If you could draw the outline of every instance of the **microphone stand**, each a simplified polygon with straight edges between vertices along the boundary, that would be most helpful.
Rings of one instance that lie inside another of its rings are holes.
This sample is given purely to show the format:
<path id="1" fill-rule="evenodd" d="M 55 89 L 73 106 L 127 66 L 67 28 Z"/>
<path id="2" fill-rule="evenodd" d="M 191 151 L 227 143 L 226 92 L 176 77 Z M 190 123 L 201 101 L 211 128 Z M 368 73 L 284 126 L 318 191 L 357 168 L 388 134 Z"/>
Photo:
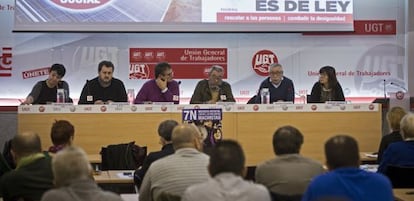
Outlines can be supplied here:
<path id="1" fill-rule="evenodd" d="M 384 78 L 383 82 L 383 86 L 384 98 L 384 106 L 385 106 L 387 101 L 385 100 L 387 100 L 386 91 L 386 81 Z"/>

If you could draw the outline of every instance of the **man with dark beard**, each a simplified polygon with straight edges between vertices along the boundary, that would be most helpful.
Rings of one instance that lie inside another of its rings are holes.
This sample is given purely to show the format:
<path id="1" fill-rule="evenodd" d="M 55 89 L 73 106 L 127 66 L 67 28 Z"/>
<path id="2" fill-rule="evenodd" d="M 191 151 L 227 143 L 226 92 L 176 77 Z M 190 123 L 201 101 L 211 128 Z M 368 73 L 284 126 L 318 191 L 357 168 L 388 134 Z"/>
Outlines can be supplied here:
<path id="1" fill-rule="evenodd" d="M 114 66 L 111 61 L 101 61 L 98 66 L 98 70 L 99 76 L 91 80 L 87 80 L 87 81 L 81 93 L 78 104 L 107 104 L 111 102 L 127 102 L 128 98 L 125 87 L 122 81 L 113 77 Z"/>

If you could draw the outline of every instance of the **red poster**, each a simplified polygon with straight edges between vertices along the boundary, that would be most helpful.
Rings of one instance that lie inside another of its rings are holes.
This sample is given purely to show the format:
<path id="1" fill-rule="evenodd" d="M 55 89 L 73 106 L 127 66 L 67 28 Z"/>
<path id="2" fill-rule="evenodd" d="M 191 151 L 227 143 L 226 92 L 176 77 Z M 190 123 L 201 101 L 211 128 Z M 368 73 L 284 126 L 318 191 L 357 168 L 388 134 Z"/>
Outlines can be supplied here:
<path id="1" fill-rule="evenodd" d="M 206 78 L 208 69 L 213 65 L 221 65 L 225 70 L 224 78 L 227 78 L 227 48 L 130 48 L 130 67 L 129 72 L 130 74 L 129 79 L 149 79 L 154 78 L 154 68 L 157 63 L 167 61 L 172 67 L 174 74 L 174 78 L 183 79 L 201 79 Z"/>

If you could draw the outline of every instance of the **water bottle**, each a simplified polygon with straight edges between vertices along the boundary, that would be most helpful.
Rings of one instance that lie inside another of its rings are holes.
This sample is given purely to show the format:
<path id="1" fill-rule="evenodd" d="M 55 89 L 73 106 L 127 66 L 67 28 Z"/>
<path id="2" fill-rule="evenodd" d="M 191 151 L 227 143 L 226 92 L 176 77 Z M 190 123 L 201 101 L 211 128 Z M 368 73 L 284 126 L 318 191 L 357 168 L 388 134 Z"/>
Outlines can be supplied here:
<path id="1" fill-rule="evenodd" d="M 58 90 L 57 88 L 57 96 L 56 103 L 65 103 L 65 90 L 63 88 L 59 88 Z"/>
<path id="2" fill-rule="evenodd" d="M 267 88 L 262 88 L 261 91 L 261 104 L 269 104 L 270 102 L 270 96 L 269 89 Z"/>
<path id="3" fill-rule="evenodd" d="M 129 89 L 127 90 L 128 100 L 129 104 L 134 104 L 134 100 L 135 96 L 134 89 Z"/>

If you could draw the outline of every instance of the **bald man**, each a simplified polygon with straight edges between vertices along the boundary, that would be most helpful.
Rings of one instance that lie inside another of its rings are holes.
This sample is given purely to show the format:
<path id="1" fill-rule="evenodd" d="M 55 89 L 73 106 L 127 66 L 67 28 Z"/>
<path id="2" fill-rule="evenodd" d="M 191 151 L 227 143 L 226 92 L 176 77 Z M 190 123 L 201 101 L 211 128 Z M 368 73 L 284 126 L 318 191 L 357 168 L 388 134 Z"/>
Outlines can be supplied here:
<path id="1" fill-rule="evenodd" d="M 344 135 L 340 135 L 330 138 L 325 144 L 325 154 L 328 168 L 330 172 L 321 175 L 317 177 L 312 181 L 302 199 L 302 201 L 331 200 L 336 200 L 340 201 L 344 200 L 364 200 L 387 201 L 394 200 L 390 181 L 383 175 L 376 173 L 368 172 L 359 168 L 359 151 L 357 141 L 352 137 Z"/>
<path id="2" fill-rule="evenodd" d="M 186 188 L 191 185 L 204 182 L 209 179 L 209 174 L 207 170 L 209 159 L 207 155 L 201 152 L 202 147 L 201 140 L 201 136 L 198 130 L 192 125 L 183 124 L 175 127 L 171 138 L 175 153 L 171 155 L 155 161 L 150 167 L 144 178 L 139 194 L 140 201 L 148 201 L 157 200 L 160 196 L 164 196 L 167 194 L 171 196 L 181 197 Z"/>
<path id="3" fill-rule="evenodd" d="M 51 158 L 42 153 L 41 148 L 41 142 L 39 136 L 34 132 L 25 132 L 21 134 L 17 134 L 12 140 L 11 147 L 11 152 L 17 165 L 15 170 L 10 171 L 3 176 L 0 181 L 0 190 L 4 201 L 21 199 L 26 200 L 32 200 L 36 201 L 40 200 L 44 192 L 53 187 L 53 175 L 51 167 Z"/>

